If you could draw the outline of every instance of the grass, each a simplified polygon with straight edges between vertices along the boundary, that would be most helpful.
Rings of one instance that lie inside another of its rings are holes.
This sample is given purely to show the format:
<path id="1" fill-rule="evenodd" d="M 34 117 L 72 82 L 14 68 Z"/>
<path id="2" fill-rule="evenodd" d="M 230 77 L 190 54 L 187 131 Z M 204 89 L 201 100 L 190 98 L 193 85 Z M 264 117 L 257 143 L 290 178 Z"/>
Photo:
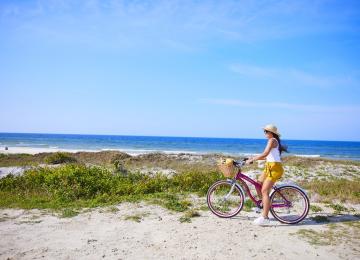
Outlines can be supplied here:
<path id="1" fill-rule="evenodd" d="M 300 229 L 295 233 L 291 235 L 297 235 L 302 238 L 309 242 L 310 244 L 318 246 L 334 245 L 338 245 L 342 243 L 346 243 L 346 244 L 350 249 L 350 245 L 354 245 L 354 249 L 358 246 L 358 242 L 360 238 L 360 221 L 347 221 L 349 222 L 327 224 L 325 230 L 316 231 L 311 229 Z"/>
<path id="2" fill-rule="evenodd" d="M 343 205 L 330 203 L 331 204 L 326 205 L 329 207 L 333 209 L 334 209 L 335 213 L 349 212 L 350 210 L 344 206 Z"/>
<path id="3" fill-rule="evenodd" d="M 216 180 L 223 179 L 222 175 L 209 166 L 209 162 L 189 162 L 185 155 L 183 159 L 162 154 L 149 154 L 133 157 L 120 152 L 106 151 L 107 152 L 91 153 L 83 152 L 71 154 L 62 153 L 29 155 L 19 154 L 0 155 L 0 166 L 29 165 L 35 165 L 46 162 L 53 163 L 58 163 L 60 158 L 64 164 L 57 167 L 38 167 L 28 170 L 21 176 L 8 176 L 0 179 L 0 208 L 19 208 L 30 209 L 34 208 L 59 210 L 64 216 L 71 215 L 70 211 L 63 213 L 64 209 L 72 210 L 77 212 L 82 208 L 91 208 L 99 206 L 110 206 L 126 201 L 132 202 L 147 201 L 177 212 L 187 212 L 192 205 L 187 199 L 188 193 L 195 193 L 200 196 L 204 196 L 209 188 Z M 360 203 L 360 178 L 355 178 L 351 180 L 331 178 L 327 180 L 320 180 L 308 181 L 300 184 L 312 194 L 318 193 L 322 201 L 331 204 L 334 199 L 356 203 Z M 177 169 L 177 173 L 170 177 L 159 174 L 155 174 L 151 176 L 124 170 L 139 165 L 152 166 Z M 304 170 L 313 165 L 319 164 L 319 159 L 287 158 L 287 162 Z M 244 211 L 249 211 L 255 206 L 251 200 L 246 200 L 244 206 Z M 312 212 L 322 212 L 321 207 L 311 206 Z M 340 212 L 348 210 L 337 205 L 334 210 Z M 202 160 L 209 160 L 213 157 L 202 156 Z M 104 166 L 84 166 L 89 163 L 93 165 L 100 164 Z M 199 210 L 208 210 L 205 205 Z M 308 164 L 301 164 L 309 160 Z"/>
<path id="4" fill-rule="evenodd" d="M 332 178 L 334 179 L 323 180 L 305 181 L 301 183 L 301 186 L 310 191 L 311 193 L 318 194 L 321 196 L 323 202 L 328 201 L 336 200 L 340 200 L 341 202 L 345 202 L 360 203 L 360 178 L 356 178 L 352 180 L 342 179 L 338 179 Z"/>
<path id="5" fill-rule="evenodd" d="M 40 167 L 28 170 L 22 176 L 17 176 L 9 175 L 0 179 L 0 208 L 23 208 L 27 209 L 38 208 L 63 209 L 66 208 L 75 210 L 86 207 L 87 208 L 112 205 L 126 201 L 133 202 L 143 200 L 149 201 L 174 211 L 183 212 L 192 204 L 183 197 L 188 193 L 196 193 L 201 196 L 205 195 L 209 186 L 222 176 L 217 172 L 204 172 L 192 171 L 176 174 L 171 178 L 158 174 L 151 177 L 143 174 L 135 173 L 131 173 L 124 175 L 119 173 L 115 174 L 107 168 L 77 164 L 66 164 L 55 168 Z"/>
<path id="6" fill-rule="evenodd" d="M 107 166 L 112 166 L 115 160 L 126 160 L 127 158 L 131 158 L 131 156 L 121 152 L 115 151 L 103 151 L 101 152 L 88 152 L 66 153 L 66 154 L 73 158 L 78 162 L 87 164 Z M 27 154 L 0 154 L 0 167 L 15 166 L 29 166 L 47 163 L 45 159 L 55 154 L 56 153 L 41 153 L 33 155 Z"/>
<path id="7" fill-rule="evenodd" d="M 340 160 L 321 158 L 307 158 L 292 156 L 284 156 L 283 158 L 283 162 L 287 165 L 295 166 L 303 168 L 313 168 L 317 166 L 320 162 L 325 163 L 329 165 L 333 165 L 354 166 L 360 166 L 360 162 L 356 161 L 344 160 Z"/>
<path id="8" fill-rule="evenodd" d="M 247 199 L 246 201 L 245 199 L 243 210 L 247 212 L 251 212 L 253 207 L 255 207 L 256 206 L 252 200 L 251 199 Z"/>
<path id="9" fill-rule="evenodd" d="M 209 209 L 208 205 L 207 204 L 205 205 L 201 205 L 199 208 L 199 210 L 204 211 L 208 211 Z"/>
<path id="10" fill-rule="evenodd" d="M 331 245 L 334 241 L 335 240 L 333 232 L 325 231 L 321 231 L 319 232 L 314 230 L 308 229 L 301 229 L 297 231 L 296 234 L 297 235 L 302 238 L 309 242 L 310 244 L 315 245 L 319 245 L 323 246 L 327 245 Z"/>
<path id="11" fill-rule="evenodd" d="M 45 157 L 44 161 L 49 164 L 53 164 L 70 163 L 75 163 L 77 160 L 72 156 L 68 153 L 61 152 L 57 152 L 52 154 L 51 154 L 46 157 Z"/>
<path id="12" fill-rule="evenodd" d="M 181 194 L 170 194 L 158 193 L 160 194 L 155 194 L 152 196 L 147 197 L 146 200 L 153 204 L 159 205 L 170 210 L 178 212 L 183 212 L 187 210 L 191 206 L 192 206 L 191 202 L 183 198 L 181 198 Z"/>
<path id="13" fill-rule="evenodd" d="M 191 223 L 191 220 L 192 218 L 201 216 L 200 213 L 194 210 L 188 210 L 190 211 L 186 211 L 184 215 L 179 218 L 179 221 L 182 223 Z"/>
<path id="14" fill-rule="evenodd" d="M 316 213 L 324 211 L 323 210 L 320 206 L 314 205 L 310 205 L 310 209 L 311 211 Z"/>
<path id="15" fill-rule="evenodd" d="M 305 170 L 305 169 L 314 167 L 318 164 L 320 160 L 317 158 L 305 158 L 293 156 L 284 156 L 283 159 L 284 164 L 290 166 L 294 166 L 300 169 Z M 321 160 L 323 160 L 322 158 Z"/>
<path id="16" fill-rule="evenodd" d="M 149 213 L 137 213 L 139 214 L 129 215 L 125 216 L 124 219 L 127 220 L 133 221 L 139 223 L 143 220 L 144 217 L 149 215 Z"/>
<path id="17" fill-rule="evenodd" d="M 114 206 L 109 206 L 111 207 L 107 208 L 107 212 L 114 213 L 116 213 L 120 210 L 118 208 Z"/>
<path id="18" fill-rule="evenodd" d="M 142 216 L 138 215 L 129 215 L 131 216 L 127 216 L 123 219 L 128 220 L 129 220 L 140 223 L 142 219 Z"/>
<path id="19" fill-rule="evenodd" d="M 0 154 L 0 167 L 20 166 L 29 166 L 36 165 L 40 163 L 44 162 L 44 158 L 48 155 L 46 154 L 39 154 L 35 156 L 34 155 L 26 154 Z"/>
<path id="20" fill-rule="evenodd" d="M 63 209 L 60 216 L 63 218 L 70 218 L 78 215 L 79 213 L 79 212 L 71 208 L 66 208 L 64 209 Z"/>

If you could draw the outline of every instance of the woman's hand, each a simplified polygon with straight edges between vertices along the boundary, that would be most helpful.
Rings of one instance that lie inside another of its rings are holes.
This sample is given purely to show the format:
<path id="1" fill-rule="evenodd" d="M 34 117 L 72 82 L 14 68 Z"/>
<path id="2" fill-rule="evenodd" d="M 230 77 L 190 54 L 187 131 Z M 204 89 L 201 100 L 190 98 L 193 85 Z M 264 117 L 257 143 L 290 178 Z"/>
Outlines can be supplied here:
<path id="1" fill-rule="evenodd" d="M 250 158 L 246 161 L 246 165 L 249 165 L 253 163 L 254 159 L 255 158 Z"/>

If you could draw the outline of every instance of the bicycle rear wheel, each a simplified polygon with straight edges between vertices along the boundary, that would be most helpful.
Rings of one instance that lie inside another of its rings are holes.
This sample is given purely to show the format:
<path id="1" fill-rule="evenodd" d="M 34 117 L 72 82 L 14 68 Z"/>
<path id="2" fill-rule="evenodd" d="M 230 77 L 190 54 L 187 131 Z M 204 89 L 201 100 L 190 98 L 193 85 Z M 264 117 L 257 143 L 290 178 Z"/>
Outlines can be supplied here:
<path id="1" fill-rule="evenodd" d="M 302 190 L 297 187 L 288 185 L 290 186 L 284 186 L 279 188 L 271 195 L 270 200 L 270 211 L 274 217 L 279 221 L 286 224 L 294 224 L 298 223 L 304 219 L 307 215 L 309 210 L 310 205 L 309 200 L 306 194 Z"/>
<path id="2" fill-rule="evenodd" d="M 208 206 L 212 213 L 220 217 L 225 218 L 229 218 L 234 216 L 238 214 L 241 210 L 243 206 L 244 202 L 244 194 L 236 184 L 226 180 L 222 180 L 215 183 L 209 188 L 207 195 L 207 202 Z"/>

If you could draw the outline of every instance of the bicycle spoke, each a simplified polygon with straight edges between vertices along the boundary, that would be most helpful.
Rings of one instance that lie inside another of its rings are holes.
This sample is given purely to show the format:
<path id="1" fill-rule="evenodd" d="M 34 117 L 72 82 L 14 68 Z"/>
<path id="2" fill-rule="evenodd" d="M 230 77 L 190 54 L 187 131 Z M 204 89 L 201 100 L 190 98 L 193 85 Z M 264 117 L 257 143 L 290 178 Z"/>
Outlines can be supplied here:
<path id="1" fill-rule="evenodd" d="M 243 196 L 239 189 L 235 185 L 230 183 L 226 181 L 221 181 L 210 187 L 207 198 L 209 209 L 215 214 L 221 217 L 230 217 L 236 215 L 241 209 L 243 205 Z"/>
<path id="2" fill-rule="evenodd" d="M 271 212 L 275 218 L 284 223 L 290 223 L 288 224 L 296 223 L 300 221 L 305 218 L 308 212 L 309 207 L 309 203 L 307 198 L 305 194 L 298 189 L 294 187 L 288 186 L 290 187 L 284 187 L 278 190 L 272 195 L 271 202 Z"/>

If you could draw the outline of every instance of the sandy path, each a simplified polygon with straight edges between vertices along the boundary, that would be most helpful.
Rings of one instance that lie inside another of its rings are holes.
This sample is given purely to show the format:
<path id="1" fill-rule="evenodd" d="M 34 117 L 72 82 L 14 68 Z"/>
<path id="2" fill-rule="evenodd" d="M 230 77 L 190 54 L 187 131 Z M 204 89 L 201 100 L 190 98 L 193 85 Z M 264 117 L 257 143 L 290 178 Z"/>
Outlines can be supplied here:
<path id="1" fill-rule="evenodd" d="M 0 259 L 137 259 L 247 259 L 251 258 L 258 259 L 354 259 L 360 257 L 345 245 L 335 246 L 313 246 L 294 235 L 289 235 L 301 228 L 309 228 L 320 231 L 325 226 L 316 224 L 310 221 L 306 221 L 301 225 L 290 226 L 282 225 L 274 220 L 271 227 L 261 227 L 253 226 L 251 221 L 258 214 L 241 212 L 239 217 L 231 219 L 221 219 L 208 212 L 201 211 L 201 217 L 193 218 L 191 223 L 179 223 L 179 217 L 183 214 L 177 213 L 172 213 L 160 207 L 152 205 L 123 203 L 117 206 L 120 211 L 110 212 L 103 209 L 98 209 L 78 215 L 72 218 L 59 218 L 53 215 L 36 210 L 29 211 L 8 209 L 0 210 Z M 123 219 L 127 216 L 136 214 L 145 215 L 140 223 Z"/>

